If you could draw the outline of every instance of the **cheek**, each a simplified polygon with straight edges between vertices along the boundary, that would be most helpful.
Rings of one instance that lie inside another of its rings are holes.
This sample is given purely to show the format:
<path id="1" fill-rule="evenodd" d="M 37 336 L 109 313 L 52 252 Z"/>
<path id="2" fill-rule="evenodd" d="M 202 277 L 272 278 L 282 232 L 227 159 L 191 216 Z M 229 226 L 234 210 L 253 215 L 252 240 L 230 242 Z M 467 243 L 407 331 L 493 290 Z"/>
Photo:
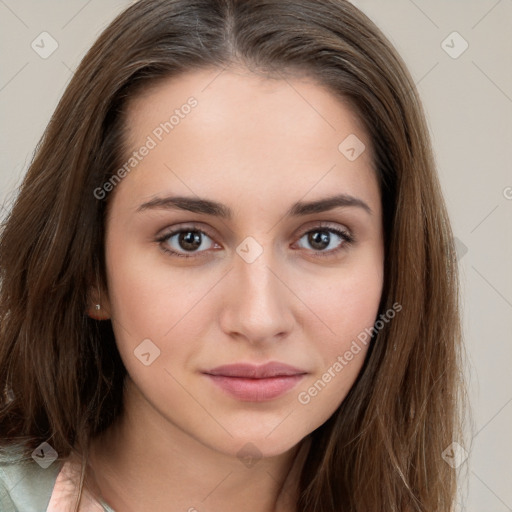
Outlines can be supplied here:
<path id="1" fill-rule="evenodd" d="M 206 269 L 202 271 L 196 269 L 171 267 L 163 262 L 162 255 L 157 251 L 133 246 L 129 249 L 118 244 L 112 239 L 107 250 L 106 259 L 112 323 L 118 349 L 128 372 L 137 379 L 138 384 L 155 392 L 169 387 L 169 377 L 163 370 L 168 369 L 181 374 L 188 368 L 190 357 L 196 352 L 204 336 L 204 331 L 215 316 L 211 309 L 216 306 L 207 295 L 219 277 Z M 142 343 L 147 343 L 150 352 L 154 351 L 159 356 L 146 369 L 137 358 Z M 178 397 L 181 390 L 176 389 Z"/>
<path id="2" fill-rule="evenodd" d="M 338 286 L 330 288 L 324 299 L 324 308 L 326 317 L 337 336 L 344 344 L 348 338 L 353 339 L 364 329 L 373 325 L 377 316 L 382 290 L 382 282 L 378 272 L 372 272 L 367 269 L 358 273 L 353 273 L 344 279 L 340 279 Z"/>
<path id="3" fill-rule="evenodd" d="M 106 255 L 106 260 L 112 323 L 118 349 L 127 371 L 140 390 L 156 404 L 166 404 L 171 399 L 175 407 L 185 408 L 190 399 L 170 376 L 166 370 L 170 370 L 174 375 L 174 366 L 182 367 L 186 363 L 189 353 L 193 348 L 190 341 L 199 338 L 191 331 L 199 326 L 196 322 L 189 321 L 194 312 L 193 307 L 199 293 L 192 285 L 191 280 L 178 272 L 172 272 L 164 265 L 156 265 L 151 251 L 124 247 L 111 238 Z"/>
<path id="4" fill-rule="evenodd" d="M 318 372 L 310 378 L 301 387 L 298 394 L 298 402 L 309 410 L 309 419 L 316 424 L 327 420 L 344 399 L 358 376 L 368 351 L 372 331 L 377 315 L 382 292 L 382 268 L 378 257 L 371 261 L 361 261 L 359 265 L 341 270 L 322 286 L 322 282 L 317 281 L 315 286 L 311 283 L 303 288 L 303 294 L 310 309 L 318 315 L 318 319 L 309 323 L 308 337 L 315 346 L 320 362 Z"/>
<path id="5" fill-rule="evenodd" d="M 352 339 L 365 329 L 372 326 L 375 322 L 381 297 L 383 285 L 383 272 L 382 263 L 378 252 L 353 264 L 342 266 L 334 272 L 314 281 L 308 280 L 303 283 L 302 294 L 304 301 L 318 316 L 324 326 L 322 330 L 328 334 L 326 346 L 334 350 L 341 349 Z M 311 339 L 314 339 L 313 333 L 310 333 Z"/>
<path id="6" fill-rule="evenodd" d="M 194 289 L 200 284 L 197 279 L 187 278 L 186 271 L 177 271 L 162 263 L 162 254 L 155 248 L 140 247 L 136 244 L 122 246 L 114 236 L 109 240 L 106 257 L 110 305 L 113 319 L 135 339 L 153 338 L 160 339 L 183 317 L 197 299 L 198 291 Z"/>

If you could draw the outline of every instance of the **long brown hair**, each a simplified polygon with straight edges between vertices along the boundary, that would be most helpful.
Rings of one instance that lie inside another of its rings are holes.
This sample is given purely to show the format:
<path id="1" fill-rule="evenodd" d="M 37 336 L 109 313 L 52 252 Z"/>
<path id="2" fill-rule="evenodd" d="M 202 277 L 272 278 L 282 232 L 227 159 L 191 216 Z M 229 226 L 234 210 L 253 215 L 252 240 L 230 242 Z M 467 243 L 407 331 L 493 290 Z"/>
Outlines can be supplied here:
<path id="1" fill-rule="evenodd" d="M 190 70 L 242 64 L 253 71 L 280 78 L 292 70 L 312 77 L 354 108 L 370 136 L 375 168 L 381 190 L 385 239 L 385 276 L 379 314 L 401 304 L 401 312 L 373 336 L 363 368 L 345 400 L 331 418 L 311 434 L 312 443 L 301 473 L 298 512 L 449 511 L 456 493 L 456 471 L 440 455 L 455 440 L 460 440 L 462 384 L 458 270 L 450 224 L 439 184 L 424 115 L 413 80 L 391 44 L 369 18 L 345 0 L 139 0 L 120 15 L 106 29 L 82 61 L 50 121 L 2 231 L 0 241 L 0 387 L 5 391 L 0 410 L 1 445 L 23 444 L 26 456 L 43 441 L 49 442 L 64 460 L 77 445 L 85 450 L 89 440 L 107 428 L 122 412 L 122 389 L 126 372 L 117 350 L 110 322 L 98 322 L 87 317 L 88 291 L 93 282 L 105 289 L 104 220 L 109 198 L 98 200 L 93 192 L 111 178 L 124 160 L 126 101 L 155 82 Z"/>

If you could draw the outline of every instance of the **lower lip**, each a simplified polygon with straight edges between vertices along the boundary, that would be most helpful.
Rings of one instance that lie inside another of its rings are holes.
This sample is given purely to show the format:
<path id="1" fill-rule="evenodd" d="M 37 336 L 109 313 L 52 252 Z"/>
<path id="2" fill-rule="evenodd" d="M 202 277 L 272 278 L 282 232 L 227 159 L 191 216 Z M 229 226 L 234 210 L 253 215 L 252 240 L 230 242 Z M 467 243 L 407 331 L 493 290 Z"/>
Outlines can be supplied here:
<path id="1" fill-rule="evenodd" d="M 255 379 L 234 377 L 229 377 L 218 375 L 212 375 L 206 374 L 215 384 L 229 394 L 242 401 L 261 402 L 271 400 L 280 397 L 297 385 L 297 384 L 304 376 L 304 374 L 287 376 L 280 376 L 268 378 Z"/>

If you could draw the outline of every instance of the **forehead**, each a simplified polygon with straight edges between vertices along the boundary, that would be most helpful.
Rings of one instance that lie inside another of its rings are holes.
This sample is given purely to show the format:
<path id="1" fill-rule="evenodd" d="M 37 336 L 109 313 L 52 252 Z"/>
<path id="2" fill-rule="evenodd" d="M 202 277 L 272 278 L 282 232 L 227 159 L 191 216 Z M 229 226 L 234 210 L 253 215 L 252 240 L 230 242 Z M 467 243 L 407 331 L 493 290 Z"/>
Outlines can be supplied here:
<path id="1" fill-rule="evenodd" d="M 173 113 L 183 107 L 191 96 L 197 100 L 199 108 L 194 108 L 188 117 L 194 120 L 194 129 L 198 135 L 199 123 L 206 131 L 214 125 L 216 133 L 227 127 L 234 135 L 236 129 L 243 128 L 243 134 L 254 134 L 254 128 L 261 129 L 258 135 L 272 137 L 276 131 L 282 131 L 281 135 L 287 135 L 291 138 L 299 137 L 311 140 L 325 137 L 328 145 L 331 139 L 325 135 L 359 132 L 363 133 L 363 126 L 348 100 L 338 95 L 308 76 L 288 73 L 280 78 L 272 78 L 254 73 L 242 68 L 223 70 L 207 68 L 179 74 L 150 85 L 130 100 L 128 111 L 129 132 L 135 140 L 146 134 L 150 129 L 169 119 Z"/>
<path id="2" fill-rule="evenodd" d="M 179 192 L 207 196 L 215 191 L 219 200 L 238 191 L 241 195 L 264 194 L 270 199 L 276 194 L 295 196 L 335 189 L 355 195 L 366 195 L 366 202 L 375 202 L 378 194 L 369 139 L 351 105 L 308 77 L 288 77 L 280 79 L 272 79 L 241 70 L 205 69 L 186 73 L 161 81 L 133 99 L 127 107 L 127 158 L 150 140 L 152 148 L 123 181 L 119 189 L 127 189 L 133 197 L 148 197 L 170 188 L 180 188 Z M 352 161 L 342 152 L 343 140 L 359 140 L 366 148 L 357 159 Z"/>

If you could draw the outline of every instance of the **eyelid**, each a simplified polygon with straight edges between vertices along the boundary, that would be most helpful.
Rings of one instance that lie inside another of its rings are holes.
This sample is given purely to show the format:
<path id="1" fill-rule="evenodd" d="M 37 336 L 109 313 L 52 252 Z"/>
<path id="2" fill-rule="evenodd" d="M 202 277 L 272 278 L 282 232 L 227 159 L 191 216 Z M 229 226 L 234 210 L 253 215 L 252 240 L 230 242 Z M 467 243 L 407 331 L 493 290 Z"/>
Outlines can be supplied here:
<path id="1" fill-rule="evenodd" d="M 308 233 L 312 231 L 324 229 L 331 229 L 337 231 L 341 231 L 352 237 L 352 233 L 350 229 L 346 226 L 342 224 L 333 222 L 323 221 L 311 221 L 306 227 L 302 227 L 299 232 L 301 237 Z"/>
<path id="2" fill-rule="evenodd" d="M 197 231 L 205 234 L 212 239 L 218 235 L 211 231 L 206 227 L 201 224 L 193 223 L 183 223 L 175 225 L 171 227 L 167 227 L 160 231 L 156 236 L 159 239 L 163 238 L 167 238 L 173 235 L 183 231 Z"/>

